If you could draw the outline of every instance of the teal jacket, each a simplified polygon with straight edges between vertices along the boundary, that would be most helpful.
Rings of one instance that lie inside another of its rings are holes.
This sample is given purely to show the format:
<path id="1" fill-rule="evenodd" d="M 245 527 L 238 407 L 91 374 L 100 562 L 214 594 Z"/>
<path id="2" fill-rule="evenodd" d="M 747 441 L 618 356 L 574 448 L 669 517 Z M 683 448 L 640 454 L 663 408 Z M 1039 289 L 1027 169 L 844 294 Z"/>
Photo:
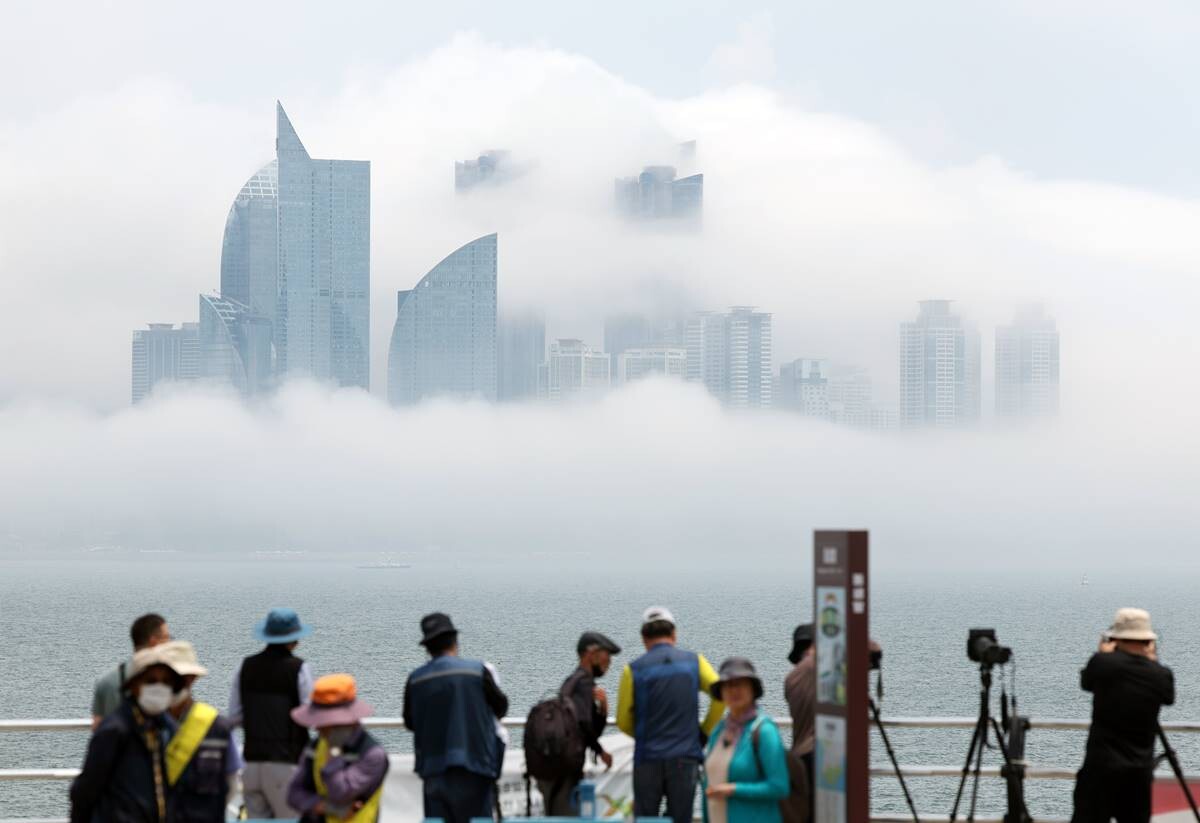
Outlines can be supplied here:
<path id="1" fill-rule="evenodd" d="M 777 726 L 770 718 L 760 714 L 745 730 L 736 745 L 726 782 L 733 782 L 736 787 L 734 793 L 728 800 L 728 823 L 782 823 L 779 802 L 790 794 L 790 783 L 786 750 Z M 724 717 L 713 731 L 708 743 L 708 752 L 720 741 L 726 722 Z M 753 728 L 759 727 L 758 754 L 756 759 L 753 743 Z M 706 797 L 703 807 L 703 821 L 708 822 L 708 801 Z M 707 788 L 707 779 L 701 782 Z"/>

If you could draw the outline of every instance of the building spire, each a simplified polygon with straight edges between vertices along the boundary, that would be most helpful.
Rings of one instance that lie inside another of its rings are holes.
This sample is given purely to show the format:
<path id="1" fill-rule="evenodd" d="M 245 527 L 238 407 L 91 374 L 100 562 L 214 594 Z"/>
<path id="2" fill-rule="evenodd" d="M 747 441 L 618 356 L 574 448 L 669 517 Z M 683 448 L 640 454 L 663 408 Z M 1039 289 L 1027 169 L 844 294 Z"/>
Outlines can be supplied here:
<path id="1" fill-rule="evenodd" d="M 299 156 L 305 159 L 310 158 L 281 104 L 277 99 L 277 129 L 276 146 L 277 156 L 282 157 L 286 155 L 293 157 Z"/>

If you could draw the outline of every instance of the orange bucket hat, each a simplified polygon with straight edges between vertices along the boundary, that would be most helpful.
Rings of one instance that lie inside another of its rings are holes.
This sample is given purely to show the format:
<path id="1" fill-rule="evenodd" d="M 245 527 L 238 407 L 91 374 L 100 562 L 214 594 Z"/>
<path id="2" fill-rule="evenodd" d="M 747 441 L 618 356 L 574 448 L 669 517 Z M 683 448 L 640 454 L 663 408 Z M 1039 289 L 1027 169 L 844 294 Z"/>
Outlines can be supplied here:
<path id="1" fill-rule="evenodd" d="M 291 711 L 292 719 L 299 725 L 311 728 L 320 728 L 339 725 L 349 725 L 357 723 L 363 718 L 373 715 L 373 708 L 357 698 L 356 680 L 346 672 L 323 676 L 315 681 L 309 702 Z"/>

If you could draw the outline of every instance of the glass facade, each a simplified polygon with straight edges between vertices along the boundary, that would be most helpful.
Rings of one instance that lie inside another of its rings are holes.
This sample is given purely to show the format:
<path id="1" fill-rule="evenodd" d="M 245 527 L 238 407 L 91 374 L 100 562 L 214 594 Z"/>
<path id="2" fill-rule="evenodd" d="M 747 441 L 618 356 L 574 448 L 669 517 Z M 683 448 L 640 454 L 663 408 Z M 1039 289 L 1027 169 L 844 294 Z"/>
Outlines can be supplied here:
<path id="1" fill-rule="evenodd" d="M 276 343 L 278 369 L 284 374 L 331 380 L 340 385 L 369 388 L 370 166 L 368 161 L 311 159 L 281 106 L 277 107 L 278 223 L 278 298 Z"/>
<path id="2" fill-rule="evenodd" d="M 242 394 L 254 394 L 270 387 L 272 375 L 272 354 L 271 325 L 268 319 L 252 312 L 249 307 L 228 298 L 211 295 L 201 295 L 199 301 L 199 374 L 201 378 L 232 384 Z"/>
<path id="3" fill-rule="evenodd" d="M 478 396 L 494 401 L 497 395 L 497 234 L 491 234 L 477 239 L 458 249 L 435 266 L 412 290 L 399 292 L 397 314 L 389 351 L 388 392 L 390 403 L 398 405 L 415 403 L 432 396 Z"/>
<path id="4" fill-rule="evenodd" d="M 278 163 L 273 160 L 248 180 L 239 193 L 229 211 L 222 246 L 220 291 L 223 296 L 249 307 L 253 312 L 274 324 L 278 302 Z"/>
<path id="5" fill-rule="evenodd" d="M 199 373 L 199 331 L 197 323 L 184 323 L 179 329 L 170 324 L 155 323 L 149 325 L 147 329 L 133 331 L 131 352 L 131 402 L 137 404 L 146 398 L 158 383 L 196 379 Z"/>

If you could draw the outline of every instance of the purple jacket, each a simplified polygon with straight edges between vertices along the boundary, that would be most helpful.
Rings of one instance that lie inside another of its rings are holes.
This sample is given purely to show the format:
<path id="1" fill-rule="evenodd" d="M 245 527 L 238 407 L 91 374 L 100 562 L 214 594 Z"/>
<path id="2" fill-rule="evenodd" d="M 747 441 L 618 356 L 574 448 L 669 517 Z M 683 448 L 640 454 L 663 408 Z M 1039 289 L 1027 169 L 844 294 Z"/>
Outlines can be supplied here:
<path id="1" fill-rule="evenodd" d="M 313 774 L 313 761 L 316 746 L 309 746 L 301 757 L 300 765 L 288 789 L 288 804 L 303 813 L 308 813 L 323 799 L 330 808 L 347 809 L 356 801 L 366 801 L 382 785 L 388 769 L 388 758 L 383 746 L 361 728 L 344 748 L 340 756 L 330 758 L 321 771 L 322 780 L 328 793 L 326 798 L 322 798 L 317 792 Z"/>

